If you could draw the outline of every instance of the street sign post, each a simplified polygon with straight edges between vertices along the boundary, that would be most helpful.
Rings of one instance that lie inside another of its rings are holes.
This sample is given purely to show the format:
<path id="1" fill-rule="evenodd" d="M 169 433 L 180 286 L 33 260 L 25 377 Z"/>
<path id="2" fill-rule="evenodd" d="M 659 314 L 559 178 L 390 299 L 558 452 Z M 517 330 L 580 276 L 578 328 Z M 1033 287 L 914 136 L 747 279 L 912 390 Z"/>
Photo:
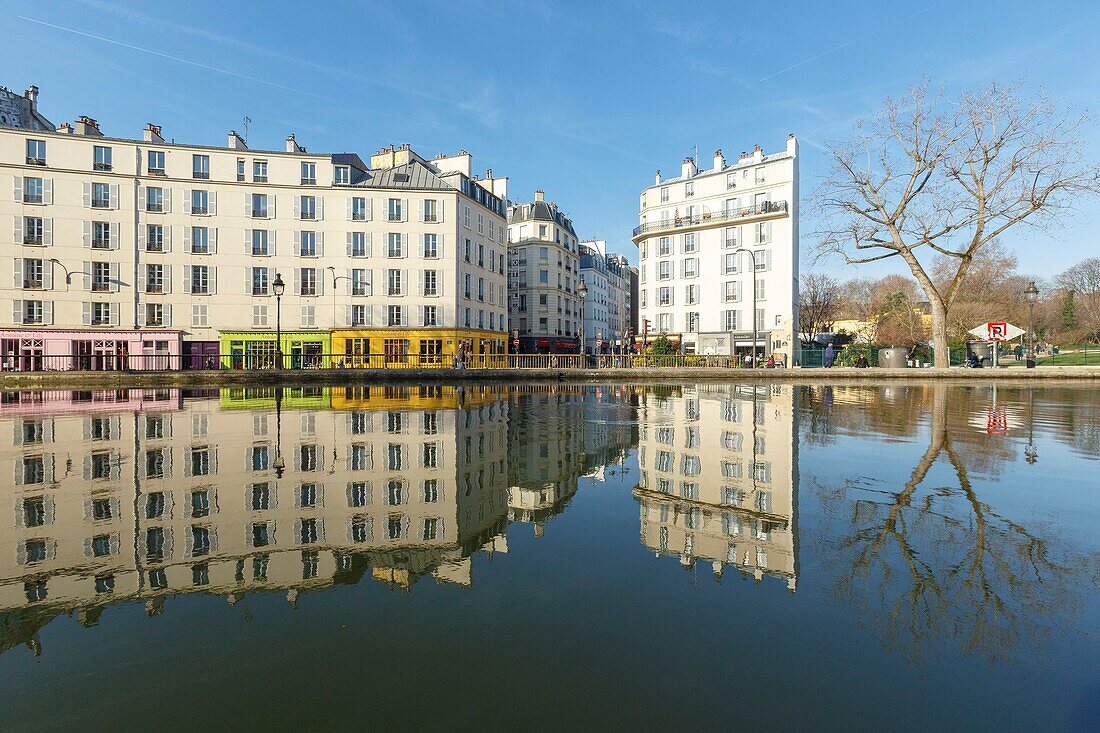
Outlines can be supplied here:
<path id="1" fill-rule="evenodd" d="M 995 345 L 992 351 L 992 365 L 995 369 L 998 365 L 998 347 L 1000 343 L 1014 339 L 1024 334 L 1024 330 L 1007 322 L 987 322 L 972 329 L 967 332 L 978 338 L 994 343 Z"/>

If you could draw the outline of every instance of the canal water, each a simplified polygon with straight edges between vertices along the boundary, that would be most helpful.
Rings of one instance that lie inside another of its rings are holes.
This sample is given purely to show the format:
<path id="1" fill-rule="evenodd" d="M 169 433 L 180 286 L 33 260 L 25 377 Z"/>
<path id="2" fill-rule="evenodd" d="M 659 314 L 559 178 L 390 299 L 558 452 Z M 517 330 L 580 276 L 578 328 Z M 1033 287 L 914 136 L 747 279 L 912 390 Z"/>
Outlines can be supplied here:
<path id="1" fill-rule="evenodd" d="M 180 728 L 245 729 L 656 729 L 1096 729 L 1100 724 L 1100 394 L 1087 387 L 683 385 L 404 386 L 210 391 L 0 392 L 0 730 Z"/>

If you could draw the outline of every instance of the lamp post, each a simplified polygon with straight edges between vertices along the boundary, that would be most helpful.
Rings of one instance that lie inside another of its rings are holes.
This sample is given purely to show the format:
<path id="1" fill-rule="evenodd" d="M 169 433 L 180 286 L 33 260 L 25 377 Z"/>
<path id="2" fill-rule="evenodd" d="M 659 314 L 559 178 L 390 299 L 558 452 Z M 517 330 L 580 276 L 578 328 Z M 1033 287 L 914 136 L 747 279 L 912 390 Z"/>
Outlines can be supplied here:
<path id="1" fill-rule="evenodd" d="M 581 359 L 582 369 L 585 365 L 585 350 L 586 346 L 584 329 L 586 317 L 585 310 L 585 303 L 588 293 L 588 288 L 582 279 L 577 288 L 577 294 L 581 300 L 580 327 L 579 333 L 580 335 L 580 345 L 579 352 Z"/>
<path id="2" fill-rule="evenodd" d="M 753 334 L 751 358 L 751 364 L 754 368 L 758 365 L 756 352 L 758 335 L 757 315 L 757 296 L 756 279 L 757 265 L 755 257 L 755 252 L 746 248 L 738 248 L 734 252 L 745 252 L 749 254 L 752 262 L 753 289 L 752 310 L 751 316 L 752 320 L 752 330 Z"/>
<path id="3" fill-rule="evenodd" d="M 283 394 L 283 389 L 281 385 L 276 387 L 275 397 L 277 418 L 277 432 L 276 455 L 273 467 L 275 471 L 277 479 L 282 479 L 285 467 L 285 463 L 281 451 L 281 417 Z"/>
<path id="4" fill-rule="evenodd" d="M 276 361 L 276 369 L 282 370 L 281 319 L 281 298 L 285 291 L 285 284 L 281 277 L 281 273 L 276 272 L 275 278 L 272 284 L 272 289 L 277 301 L 277 316 L 276 320 L 277 326 L 276 347 L 275 351 Z"/>
<path id="5" fill-rule="evenodd" d="M 1039 295 L 1039 291 L 1034 281 L 1030 281 L 1024 292 L 1025 298 L 1028 304 L 1029 317 L 1028 336 L 1029 343 L 1026 361 L 1026 368 L 1034 368 L 1036 365 L 1035 353 L 1034 326 L 1034 320 L 1033 315 L 1035 302 L 1037 302 Z"/>

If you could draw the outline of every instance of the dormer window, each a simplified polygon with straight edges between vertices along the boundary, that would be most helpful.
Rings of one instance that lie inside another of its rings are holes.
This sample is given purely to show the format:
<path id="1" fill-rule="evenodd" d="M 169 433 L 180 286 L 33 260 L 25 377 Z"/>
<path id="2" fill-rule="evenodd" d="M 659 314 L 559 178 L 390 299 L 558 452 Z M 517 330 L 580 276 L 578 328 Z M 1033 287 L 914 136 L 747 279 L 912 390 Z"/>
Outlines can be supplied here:
<path id="1" fill-rule="evenodd" d="M 334 185 L 349 185 L 351 175 L 349 166 L 340 165 L 335 167 L 334 172 Z"/>

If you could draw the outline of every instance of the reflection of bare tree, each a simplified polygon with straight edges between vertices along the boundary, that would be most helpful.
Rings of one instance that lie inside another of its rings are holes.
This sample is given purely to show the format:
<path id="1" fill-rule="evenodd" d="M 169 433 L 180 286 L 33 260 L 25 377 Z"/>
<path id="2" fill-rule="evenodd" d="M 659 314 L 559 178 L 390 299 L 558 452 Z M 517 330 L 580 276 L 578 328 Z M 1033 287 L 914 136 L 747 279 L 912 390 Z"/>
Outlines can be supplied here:
<path id="1" fill-rule="evenodd" d="M 1033 645 L 1081 605 L 1081 581 L 1096 582 L 1095 564 L 1092 559 L 1074 555 L 1042 537 L 1043 526 L 1029 528 L 1006 517 L 980 499 L 969 480 L 966 464 L 952 441 L 948 420 L 947 386 L 930 387 L 932 402 L 929 444 L 906 483 L 898 492 L 878 489 L 864 481 L 849 481 L 835 490 L 825 490 L 826 505 L 838 523 L 842 514 L 849 515 L 855 531 L 836 540 L 826 538 L 823 558 L 836 573 L 834 592 L 838 597 L 859 603 L 862 621 L 884 633 L 890 648 L 906 652 L 915 663 L 941 644 L 959 644 L 967 653 L 980 654 L 991 662 L 1013 658 L 1018 645 Z M 956 478 L 950 485 L 922 489 L 923 483 L 940 456 L 946 458 Z"/>

